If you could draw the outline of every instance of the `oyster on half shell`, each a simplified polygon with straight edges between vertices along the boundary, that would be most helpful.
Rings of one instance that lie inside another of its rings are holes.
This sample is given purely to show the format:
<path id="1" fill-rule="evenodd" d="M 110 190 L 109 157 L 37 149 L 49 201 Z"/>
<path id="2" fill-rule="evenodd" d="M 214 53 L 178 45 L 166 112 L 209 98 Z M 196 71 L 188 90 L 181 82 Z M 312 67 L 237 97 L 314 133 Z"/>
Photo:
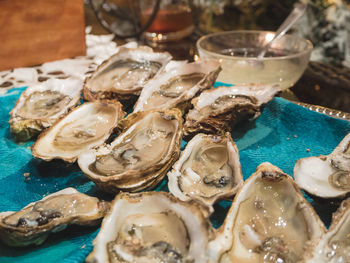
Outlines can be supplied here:
<path id="1" fill-rule="evenodd" d="M 213 59 L 190 63 L 182 61 L 171 61 L 162 72 L 146 84 L 142 91 L 140 96 L 134 108 L 134 112 L 152 109 L 164 110 L 176 107 L 182 110 L 186 111 L 190 104 L 190 100 L 199 94 L 202 90 L 211 88 L 215 81 L 221 69 L 219 61 Z"/>
<path id="2" fill-rule="evenodd" d="M 304 253 L 312 249 L 325 232 L 325 227 L 312 207 L 305 199 L 291 177 L 284 173 L 278 168 L 268 163 L 264 163 L 259 165 L 256 171 L 245 183 L 237 194 L 225 220 L 218 232 L 216 239 L 209 244 L 211 258 L 220 263 L 229 262 L 251 263 L 258 262 L 282 262 L 286 263 L 297 262 L 303 259 Z"/>
<path id="3" fill-rule="evenodd" d="M 141 47 L 134 48 L 120 47 L 119 51 L 101 64 L 92 75 L 85 80 L 83 92 L 84 92 L 84 99 L 89 101 L 99 99 L 116 99 L 120 101 L 124 104 L 130 104 L 134 102 L 140 93 L 145 84 L 157 74 L 172 58 L 170 54 L 166 52 L 162 53 L 153 52 L 152 48 L 145 46 L 139 46 Z"/>
<path id="4" fill-rule="evenodd" d="M 34 157 L 48 161 L 54 159 L 62 159 L 68 162 L 74 162 L 80 154 L 92 148 L 103 144 L 108 138 L 113 131 L 117 124 L 124 115 L 121 104 L 115 101 L 96 101 L 82 104 L 56 123 L 51 127 L 40 135 L 38 139 L 32 148 L 32 153 Z"/>
<path id="5" fill-rule="evenodd" d="M 198 134 L 188 142 L 178 161 L 173 166 L 172 171 L 168 173 L 168 186 L 171 193 L 175 196 L 184 201 L 195 199 L 200 200 L 209 206 L 221 199 L 233 196 L 243 184 L 243 180 L 238 150 L 229 133 L 226 134 L 221 136 L 213 135 Z"/>
<path id="6" fill-rule="evenodd" d="M 73 188 L 67 188 L 47 196 L 41 200 L 28 205 L 19 211 L 15 212 L 4 212 L 0 213 L 0 239 L 6 244 L 10 246 L 27 246 L 33 244 L 40 245 L 48 236 L 50 232 L 56 232 L 61 231 L 71 224 L 84 225 L 94 225 L 98 223 L 106 213 L 109 208 L 109 204 L 103 201 L 99 201 L 97 198 L 88 196 L 79 192 Z"/>
<path id="7" fill-rule="evenodd" d="M 101 230 L 93 242 L 94 248 L 91 254 L 87 257 L 86 261 L 92 263 L 132 262 L 135 263 L 160 263 L 164 262 L 175 263 L 203 263 L 208 262 L 206 253 L 208 242 L 213 236 L 213 230 L 209 221 L 209 213 L 206 208 L 195 202 L 183 202 L 164 192 L 146 192 L 138 194 L 132 194 L 122 193 L 118 195 L 112 203 L 111 209 L 107 216 L 103 219 Z"/>
<path id="8" fill-rule="evenodd" d="M 199 132 L 219 134 L 225 131 L 229 131 L 230 127 L 242 120 L 251 119 L 256 119 L 261 113 L 265 104 L 271 100 L 280 90 L 278 85 L 272 86 L 243 86 L 221 87 L 203 91 L 200 95 L 191 101 L 193 108 L 188 112 L 184 126 L 184 131 L 186 136 Z"/>
<path id="9" fill-rule="evenodd" d="M 310 258 L 306 257 L 305 263 L 343 263 L 350 262 L 350 199 L 345 199 L 341 204 L 337 211 L 333 215 L 332 221 L 331 225 L 326 234 L 322 237 L 320 241 L 314 250 L 310 254 L 313 256 Z"/>
<path id="10" fill-rule="evenodd" d="M 28 87 L 21 95 L 17 101 L 15 106 L 10 113 L 11 116 L 9 121 L 10 127 L 10 132 L 20 141 L 26 141 L 37 135 L 44 129 L 49 127 L 68 112 L 72 108 L 78 104 L 80 100 L 80 94 L 82 90 L 82 83 L 80 80 L 66 79 L 51 79 L 39 84 Z"/>
<path id="11" fill-rule="evenodd" d="M 326 156 L 322 155 L 318 157 L 309 157 L 297 160 L 294 169 L 294 174 L 295 180 L 299 187 L 311 194 L 323 198 L 341 198 L 350 192 L 350 132 L 343 139 L 330 155 Z"/>
<path id="12" fill-rule="evenodd" d="M 78 163 L 84 174 L 96 183 L 98 187 L 108 192 L 129 191 L 137 191 L 150 188 L 156 185 L 164 176 L 173 163 L 178 158 L 182 134 L 182 119 L 181 112 L 175 109 L 164 111 L 152 111 L 140 112 L 131 114 L 121 121 L 118 125 L 122 132 L 111 144 L 102 146 L 98 148 L 86 152 L 79 156 Z"/>

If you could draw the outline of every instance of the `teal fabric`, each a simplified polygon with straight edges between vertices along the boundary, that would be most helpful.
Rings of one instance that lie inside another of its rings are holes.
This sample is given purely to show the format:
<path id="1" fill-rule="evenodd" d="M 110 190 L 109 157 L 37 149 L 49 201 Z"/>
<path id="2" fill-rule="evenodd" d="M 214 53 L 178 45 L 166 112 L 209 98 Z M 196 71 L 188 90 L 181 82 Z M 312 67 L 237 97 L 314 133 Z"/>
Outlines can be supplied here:
<path id="1" fill-rule="evenodd" d="M 293 167 L 296 160 L 303 157 L 324 154 L 329 154 L 332 150 L 350 130 L 350 123 L 313 112 L 280 98 L 276 98 L 266 106 L 263 113 L 256 121 L 239 124 L 231 134 L 239 149 L 244 179 L 249 177 L 260 163 L 267 161 L 278 166 L 292 176 Z M 81 172 L 76 164 L 67 164 L 61 161 L 46 162 L 34 159 L 31 154 L 30 147 L 33 142 L 19 144 L 15 142 L 9 132 L 9 113 L 24 88 L 12 90 L 0 97 L 0 211 L 13 211 L 18 210 L 29 203 L 40 199 L 44 196 L 67 187 L 74 187 L 81 192 L 109 200 L 113 197 L 99 191 Z M 39 246 L 24 248 L 10 248 L 0 244 L 0 262 L 46 262 L 82 262 L 92 249 L 92 241 L 98 232 L 98 227 L 85 227 L 73 226 L 59 233 L 51 234 L 46 242 Z M 215 208 L 215 212 L 211 219 L 214 226 L 218 227 L 222 222 L 230 205 L 229 201 L 221 201 Z M 323 205 L 307 197 L 327 224 L 329 223 L 331 212 L 333 208 L 328 205 Z M 155 190 L 167 190 L 166 178 Z M 24 173 L 30 173 L 29 179 L 25 179 Z M 183 141 L 183 147 L 187 144 Z"/>

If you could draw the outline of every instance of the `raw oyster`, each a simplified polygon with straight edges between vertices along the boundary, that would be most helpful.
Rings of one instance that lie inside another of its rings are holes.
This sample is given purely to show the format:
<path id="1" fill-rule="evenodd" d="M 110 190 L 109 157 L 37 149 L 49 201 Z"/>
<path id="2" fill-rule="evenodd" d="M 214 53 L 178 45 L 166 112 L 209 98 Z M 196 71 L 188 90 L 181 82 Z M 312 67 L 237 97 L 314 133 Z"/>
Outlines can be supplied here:
<path id="1" fill-rule="evenodd" d="M 28 87 L 21 95 L 17 101 L 15 106 L 10 113 L 11 116 L 9 121 L 10 127 L 10 132 L 20 141 L 26 141 L 37 135 L 46 128 L 49 127 L 68 112 L 72 108 L 78 104 L 80 100 L 80 94 L 82 90 L 82 84 L 81 80 L 65 79 L 60 80 L 56 79 L 52 79 L 36 85 Z"/>
<path id="2" fill-rule="evenodd" d="M 147 83 L 142 91 L 140 96 L 134 108 L 134 112 L 155 109 L 163 110 L 175 107 L 186 110 L 190 105 L 189 101 L 203 90 L 212 87 L 221 69 L 219 61 L 211 59 L 213 60 L 207 60 L 191 63 L 187 63 L 183 61 L 178 61 L 170 62 L 162 73 Z"/>
<path id="3" fill-rule="evenodd" d="M 183 202 L 164 192 L 145 192 L 138 194 L 129 194 L 123 193 L 119 194 L 113 202 L 111 210 L 102 222 L 101 230 L 93 242 L 94 248 L 92 252 L 86 259 L 87 262 L 101 263 L 114 262 L 147 262 L 151 263 L 172 262 L 182 262 L 186 263 L 195 262 L 208 262 L 206 253 L 208 241 L 213 237 L 213 230 L 208 219 L 209 214 L 206 208 L 198 203 Z"/>
<path id="4" fill-rule="evenodd" d="M 194 199 L 198 199 L 210 206 L 218 200 L 227 197 L 232 197 L 243 184 L 243 180 L 238 150 L 229 132 L 222 136 L 213 135 L 197 134 L 187 145 L 185 149 L 181 154 L 180 158 L 174 165 L 172 171 L 168 173 L 169 180 L 168 185 L 170 192 L 175 196 L 184 201 Z"/>
<path id="5" fill-rule="evenodd" d="M 45 241 L 50 232 L 56 232 L 61 231 L 71 224 L 86 225 L 94 225 L 98 223 L 107 212 L 109 208 L 109 204 L 103 201 L 99 201 L 97 198 L 88 196 L 79 192 L 73 188 L 67 188 L 47 196 L 41 200 L 28 205 L 18 212 L 6 212 L 0 213 L 0 239 L 6 244 L 10 246 L 25 246 L 33 244 L 38 245 Z"/>
<path id="6" fill-rule="evenodd" d="M 295 165 L 294 170 L 294 174 L 295 180 L 299 187 L 305 190 L 309 193 L 316 196 L 324 198 L 341 198 L 350 192 L 350 132 L 334 150 L 330 155 L 326 156 L 322 155 L 318 157 L 309 157 L 298 160 Z"/>
<path id="7" fill-rule="evenodd" d="M 119 121 L 124 115 L 121 104 L 115 101 L 97 101 L 93 102 L 85 103 L 84 104 L 76 108 L 66 116 L 60 120 L 47 130 L 41 134 L 32 148 L 32 152 L 34 157 L 43 159 L 47 161 L 57 158 L 62 159 L 68 162 L 73 162 L 77 159 L 78 155 L 92 148 L 103 144 L 108 138 Z"/>
<path id="8" fill-rule="evenodd" d="M 182 119 L 181 112 L 175 109 L 164 111 L 152 111 L 133 113 L 121 121 L 118 126 L 123 131 L 112 143 L 87 152 L 79 156 L 78 163 L 84 174 L 92 180 L 103 190 L 108 192 L 129 191 L 137 191 L 150 188 L 156 185 L 164 176 L 173 163 L 178 158 L 182 134 Z"/>
<path id="9" fill-rule="evenodd" d="M 243 86 L 221 87 L 211 89 L 202 92 L 201 95 L 191 101 L 194 108 L 190 110 L 186 117 L 186 120 L 184 125 L 185 135 L 190 135 L 197 132 L 212 133 L 220 133 L 224 131 L 229 131 L 230 127 L 242 120 L 249 119 L 254 119 L 260 116 L 264 105 L 272 99 L 280 91 L 279 86 L 276 85 L 272 86 Z"/>
<path id="10" fill-rule="evenodd" d="M 311 206 L 305 199 L 291 177 L 284 173 L 278 168 L 268 163 L 264 163 L 259 165 L 256 171 L 245 183 L 236 196 L 223 225 L 218 231 L 218 235 L 215 240 L 210 243 L 210 256 L 217 262 L 238 262 L 242 263 L 249 262 L 283 262 L 288 263 L 293 262 L 297 262 L 302 259 L 304 253 L 309 250 L 314 246 L 325 231 L 325 227 Z"/>
<path id="11" fill-rule="evenodd" d="M 343 263 L 350 262 L 350 238 L 349 240 L 350 232 L 350 199 L 345 199 L 341 204 L 337 211 L 333 215 L 332 223 L 328 231 L 322 238 L 319 243 L 316 247 L 312 254 L 313 255 L 311 259 L 306 260 L 307 263 Z"/>
<path id="12" fill-rule="evenodd" d="M 150 47 L 142 46 L 136 48 L 120 47 L 119 51 L 101 64 L 93 74 L 85 80 L 84 87 L 84 99 L 89 101 L 99 99 L 117 99 L 124 103 L 133 103 L 137 98 L 145 84 L 159 72 L 172 58 L 170 54 L 166 52 L 162 53 L 154 53 Z"/>

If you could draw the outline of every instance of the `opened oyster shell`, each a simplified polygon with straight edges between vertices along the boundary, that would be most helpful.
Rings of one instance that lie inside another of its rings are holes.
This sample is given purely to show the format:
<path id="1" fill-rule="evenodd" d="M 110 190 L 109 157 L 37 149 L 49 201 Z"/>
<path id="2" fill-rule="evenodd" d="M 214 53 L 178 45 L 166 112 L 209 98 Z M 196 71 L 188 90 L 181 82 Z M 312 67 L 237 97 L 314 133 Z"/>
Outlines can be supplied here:
<path id="1" fill-rule="evenodd" d="M 115 101 L 98 101 L 94 102 L 86 103 L 76 108 L 66 116 L 60 120 L 47 130 L 41 134 L 32 148 L 33 156 L 48 161 L 54 159 L 62 159 L 68 162 L 74 162 L 80 154 L 92 148 L 103 144 L 108 138 L 119 121 L 124 115 L 121 104 Z"/>
<path id="2" fill-rule="evenodd" d="M 217 262 L 238 262 L 242 263 L 249 262 L 297 262 L 302 259 L 305 252 L 312 249 L 319 239 L 325 232 L 325 227 L 311 206 L 305 199 L 291 177 L 284 173 L 278 168 L 268 163 L 264 163 L 259 165 L 256 171 L 245 183 L 236 196 L 223 225 L 219 230 L 216 239 L 210 243 L 210 256 Z"/>
<path id="3" fill-rule="evenodd" d="M 243 180 L 238 150 L 229 132 L 222 136 L 198 134 L 188 143 L 184 151 L 182 151 L 180 158 L 174 165 L 172 171 L 168 173 L 169 180 L 168 185 L 170 192 L 175 196 L 184 201 L 194 199 L 198 199 L 210 206 L 217 201 L 224 198 L 232 197 L 243 184 Z"/>
<path id="4" fill-rule="evenodd" d="M 30 139 L 37 135 L 44 129 L 49 127 L 68 112 L 72 108 L 78 104 L 80 100 L 80 96 L 82 89 L 82 83 L 80 80 L 66 79 L 52 79 L 42 83 L 28 87 L 21 95 L 17 101 L 15 106 L 10 113 L 11 116 L 9 121 L 10 127 L 10 132 L 20 141 L 25 141 Z"/>
<path id="5" fill-rule="evenodd" d="M 164 192 L 146 192 L 138 194 L 119 194 L 113 202 L 112 207 L 110 211 L 103 221 L 101 229 L 95 240 L 93 241 L 94 247 L 92 252 L 85 261 L 89 262 L 99 263 L 116 262 L 147 262 L 151 263 L 172 262 L 208 262 L 206 253 L 208 241 L 213 237 L 213 230 L 208 219 L 209 214 L 206 208 L 197 203 L 183 202 Z"/>
<path id="6" fill-rule="evenodd" d="M 110 145 L 106 145 L 89 151 L 79 156 L 78 163 L 84 174 L 96 183 L 98 187 L 108 192 L 129 191 L 137 191 L 150 188 L 156 185 L 165 175 L 173 163 L 178 158 L 182 134 L 182 119 L 181 112 L 176 109 L 165 111 L 152 111 L 133 113 L 121 121 L 118 125 L 122 132 Z"/>
<path id="7" fill-rule="evenodd" d="M 350 192 L 350 133 L 344 137 L 344 138 L 331 154 L 327 156 L 322 155 L 318 157 L 309 157 L 298 160 L 295 165 L 294 170 L 294 178 L 299 187 L 311 194 L 323 198 L 341 198 Z"/>
<path id="8" fill-rule="evenodd" d="M 67 188 L 47 196 L 41 200 L 28 205 L 18 212 L 4 212 L 0 213 L 0 239 L 6 244 L 10 246 L 27 246 L 33 244 L 39 245 L 46 239 L 51 232 L 56 232 L 61 231 L 71 224 L 84 225 L 94 225 L 98 223 L 106 213 L 109 208 L 109 204 L 103 201 L 99 201 L 97 198 L 88 196 L 79 192 L 73 188 Z"/>
<path id="9" fill-rule="evenodd" d="M 212 87 L 221 69 L 219 61 L 215 60 L 205 60 L 197 62 L 189 63 L 178 61 L 171 62 L 166 66 L 165 70 L 158 75 L 146 84 L 134 108 L 134 112 L 142 111 L 152 109 L 164 110 L 176 107 L 185 111 L 190 105 L 190 100 L 197 95 L 203 90 Z"/>
<path id="10" fill-rule="evenodd" d="M 116 99 L 127 104 L 134 103 L 145 84 L 159 72 L 172 58 L 170 54 L 166 52 L 162 53 L 155 53 L 150 47 L 144 46 L 134 48 L 120 47 L 119 51 L 101 64 L 93 74 L 85 80 L 84 87 L 84 99 L 89 101 L 99 99 Z"/>
<path id="11" fill-rule="evenodd" d="M 275 85 L 276 86 L 243 86 L 219 87 L 204 91 L 197 97 L 191 101 L 193 107 L 186 116 L 186 120 L 184 125 L 185 135 L 188 136 L 199 132 L 219 134 L 225 131 L 229 131 L 231 126 L 233 126 L 241 120 L 256 119 L 261 113 L 265 104 L 271 100 L 280 91 L 279 86 Z"/>
<path id="12" fill-rule="evenodd" d="M 337 211 L 333 215 L 332 223 L 328 231 L 322 238 L 311 255 L 313 256 L 305 261 L 307 263 L 341 263 L 350 262 L 350 238 L 349 240 L 350 232 L 350 199 L 345 199 L 341 204 Z"/>

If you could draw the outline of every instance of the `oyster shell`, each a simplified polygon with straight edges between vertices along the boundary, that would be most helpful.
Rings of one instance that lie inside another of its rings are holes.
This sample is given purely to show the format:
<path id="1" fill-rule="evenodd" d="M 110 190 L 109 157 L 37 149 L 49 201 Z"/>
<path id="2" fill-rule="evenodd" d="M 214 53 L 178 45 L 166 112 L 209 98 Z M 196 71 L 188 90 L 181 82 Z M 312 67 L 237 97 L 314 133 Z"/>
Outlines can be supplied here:
<path id="1" fill-rule="evenodd" d="M 294 169 L 294 178 L 299 187 L 311 194 L 323 198 L 341 198 L 350 192 L 350 133 L 344 137 L 344 138 L 331 154 L 327 156 L 322 155 L 318 157 L 309 157 L 297 160 Z"/>
<path id="2" fill-rule="evenodd" d="M 203 90 L 212 87 L 221 69 L 219 61 L 211 59 L 213 60 L 206 60 L 197 62 L 189 63 L 182 61 L 177 61 L 171 62 L 166 66 L 165 70 L 156 77 L 147 83 L 142 91 L 140 96 L 134 108 L 134 112 L 142 111 L 152 109 L 164 110 L 176 107 L 185 110 L 190 106 L 189 101 Z"/>
<path id="3" fill-rule="evenodd" d="M 49 127 L 68 112 L 72 108 L 78 104 L 80 100 L 80 94 L 82 90 L 82 83 L 80 80 L 66 79 L 52 79 L 39 84 L 28 87 L 21 95 L 17 101 L 15 106 L 10 113 L 11 116 L 9 121 L 10 127 L 10 132 L 20 141 L 26 141 L 37 135 L 44 129 Z"/>
<path id="4" fill-rule="evenodd" d="M 172 58 L 170 54 L 166 52 L 162 53 L 155 53 L 150 47 L 144 46 L 134 48 L 120 47 L 119 51 L 108 59 L 104 61 L 90 77 L 86 78 L 83 91 L 84 95 L 84 99 L 90 101 L 100 99 L 116 99 L 124 103 L 130 104 L 134 102 L 140 93 L 145 84 L 159 72 Z"/>
<path id="5" fill-rule="evenodd" d="M 221 133 L 224 131 L 229 131 L 230 127 L 242 120 L 249 119 L 256 119 L 261 113 L 264 105 L 272 99 L 280 91 L 279 86 L 275 85 L 273 86 L 243 86 L 219 87 L 204 91 L 198 97 L 194 98 L 191 102 L 194 108 L 190 110 L 186 117 L 186 120 L 184 125 L 185 135 L 189 136 L 195 133 L 201 132 L 208 133 Z"/>
<path id="6" fill-rule="evenodd" d="M 345 199 L 341 204 L 337 211 L 333 215 L 332 223 L 328 231 L 322 238 L 316 247 L 312 254 L 313 254 L 312 258 L 306 260 L 306 263 L 341 263 L 350 262 L 350 238 L 349 240 L 350 232 L 350 199 Z"/>
<path id="7" fill-rule="evenodd" d="M 284 173 L 278 168 L 268 163 L 264 163 L 259 165 L 256 171 L 245 183 L 236 196 L 223 225 L 218 231 L 218 235 L 215 240 L 210 243 L 210 256 L 217 262 L 238 262 L 242 263 L 249 262 L 297 262 L 302 259 L 304 252 L 309 250 L 314 246 L 325 231 L 325 227 L 311 206 L 305 199 L 290 176 Z"/>
<path id="8" fill-rule="evenodd" d="M 47 196 L 41 200 L 28 205 L 18 212 L 6 212 L 0 213 L 0 239 L 6 244 L 10 246 L 27 246 L 33 244 L 38 245 L 45 241 L 50 232 L 56 232 L 61 231 L 71 224 L 86 225 L 96 225 L 109 209 L 109 204 L 103 201 L 99 201 L 97 198 L 88 196 L 79 192 L 73 188 L 67 188 Z"/>
<path id="9" fill-rule="evenodd" d="M 32 148 L 32 152 L 33 156 L 47 161 L 58 158 L 70 162 L 74 162 L 80 154 L 92 148 L 103 144 L 108 138 L 119 121 L 124 115 L 121 104 L 115 101 L 110 101 L 106 102 L 100 101 L 85 103 L 75 109 L 40 135 L 38 139 Z"/>
<path id="10" fill-rule="evenodd" d="M 110 211 L 103 221 L 101 229 L 95 240 L 93 241 L 94 247 L 93 251 L 86 259 L 87 262 L 101 263 L 114 262 L 147 262 L 151 263 L 172 262 L 207 262 L 207 257 L 206 253 L 208 241 L 213 237 L 213 230 L 208 219 L 209 214 L 206 208 L 197 203 L 183 202 L 164 192 L 146 192 L 138 194 L 132 194 L 120 193 L 114 200 Z"/>
<path id="11" fill-rule="evenodd" d="M 229 132 L 222 136 L 198 134 L 188 143 L 184 151 L 182 151 L 180 158 L 174 165 L 172 171 L 168 173 L 169 180 L 168 185 L 170 192 L 175 196 L 184 201 L 195 199 L 200 200 L 209 206 L 213 205 L 217 200 L 228 197 L 232 197 L 243 184 L 243 180 L 238 150 Z"/>
<path id="12" fill-rule="evenodd" d="M 181 112 L 175 109 L 164 111 L 151 111 L 134 113 L 121 121 L 118 125 L 123 132 L 110 144 L 89 151 L 79 156 L 78 163 L 84 174 L 96 183 L 98 187 L 108 192 L 129 191 L 137 191 L 150 188 L 156 185 L 164 176 L 173 163 L 178 158 L 182 134 L 182 121 Z"/>

